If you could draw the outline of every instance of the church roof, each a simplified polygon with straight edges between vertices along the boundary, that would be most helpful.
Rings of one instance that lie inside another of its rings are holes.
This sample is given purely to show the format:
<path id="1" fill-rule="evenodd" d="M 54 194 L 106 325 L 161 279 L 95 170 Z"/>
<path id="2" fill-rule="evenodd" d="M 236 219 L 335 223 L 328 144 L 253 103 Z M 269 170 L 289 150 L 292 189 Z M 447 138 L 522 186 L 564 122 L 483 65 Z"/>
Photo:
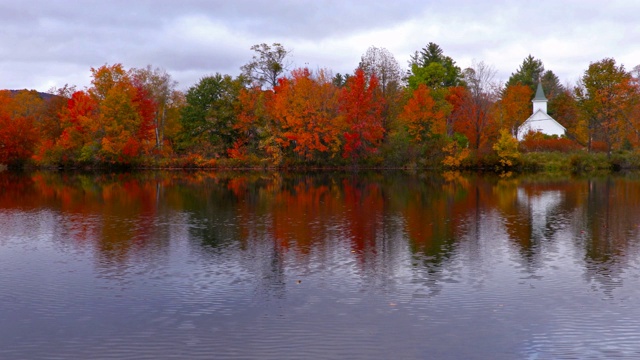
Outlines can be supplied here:
<path id="1" fill-rule="evenodd" d="M 541 83 L 542 82 L 538 82 L 537 89 L 535 96 L 533 100 L 536 101 L 547 101 L 547 97 L 546 99 Z"/>

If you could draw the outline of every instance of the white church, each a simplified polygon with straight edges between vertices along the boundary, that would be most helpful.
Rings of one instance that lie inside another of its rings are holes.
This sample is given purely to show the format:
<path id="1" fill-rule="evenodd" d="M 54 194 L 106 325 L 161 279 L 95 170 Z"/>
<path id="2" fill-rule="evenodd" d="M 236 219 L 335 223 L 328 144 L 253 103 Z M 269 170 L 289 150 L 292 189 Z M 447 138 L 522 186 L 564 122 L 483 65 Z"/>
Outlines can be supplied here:
<path id="1" fill-rule="evenodd" d="M 533 113 L 518 129 L 516 135 L 517 140 L 521 141 L 529 131 L 540 132 L 547 135 L 556 135 L 560 136 L 565 135 L 566 128 L 559 123 L 557 121 L 547 114 L 547 103 L 548 101 L 545 95 L 540 82 L 538 82 L 536 94 L 532 101 L 533 105 Z"/>

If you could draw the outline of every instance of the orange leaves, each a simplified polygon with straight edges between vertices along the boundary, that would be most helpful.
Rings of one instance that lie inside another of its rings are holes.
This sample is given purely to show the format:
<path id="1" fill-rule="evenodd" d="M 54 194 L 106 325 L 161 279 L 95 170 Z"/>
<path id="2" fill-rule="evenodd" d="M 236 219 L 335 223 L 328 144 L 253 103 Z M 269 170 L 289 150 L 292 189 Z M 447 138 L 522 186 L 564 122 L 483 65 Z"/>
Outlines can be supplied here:
<path id="1" fill-rule="evenodd" d="M 607 151 L 611 153 L 612 148 L 621 144 L 626 135 L 629 114 L 632 113 L 633 105 L 638 99 L 640 91 L 636 82 L 625 69 L 623 65 L 617 65 L 614 59 L 609 58 L 591 64 L 582 77 L 580 85 L 575 90 L 576 96 L 582 115 L 585 119 L 588 136 L 588 145 L 590 150 L 592 141 L 604 141 L 607 145 Z"/>
<path id="2" fill-rule="evenodd" d="M 376 151 L 381 141 L 384 130 L 382 126 L 382 112 L 384 101 L 378 92 L 377 79 L 373 75 L 369 80 L 360 69 L 349 80 L 343 89 L 338 89 L 323 70 L 314 75 L 307 69 L 297 69 L 292 72 L 292 77 L 279 79 L 278 84 L 272 91 L 263 91 L 256 89 L 242 90 L 239 95 L 237 121 L 234 127 L 240 135 L 232 149 L 228 150 L 229 157 L 243 158 L 246 151 L 260 151 L 269 158 L 272 164 L 278 164 L 287 156 L 293 155 L 299 161 L 316 161 L 329 158 L 341 152 L 344 158 L 360 159 Z"/>
<path id="3" fill-rule="evenodd" d="M 499 103 L 500 115 L 502 122 L 502 127 L 508 129 L 512 134 L 516 133 L 517 129 L 531 114 L 532 105 L 531 104 L 531 99 L 533 94 L 531 87 L 523 85 L 513 85 L 507 87 L 503 93 L 502 98 Z"/>
<path id="4" fill-rule="evenodd" d="M 306 160 L 311 160 L 318 157 L 320 153 L 326 153 L 331 149 L 333 144 L 338 138 L 340 131 L 337 119 L 338 115 L 338 92 L 334 85 L 320 72 L 319 76 L 314 78 L 309 70 L 305 68 L 292 71 L 292 79 L 280 79 L 279 83 L 274 89 L 275 93 L 269 107 L 269 112 L 276 125 L 281 131 L 278 141 L 285 148 L 292 147 L 294 152 Z"/>
<path id="5" fill-rule="evenodd" d="M 404 107 L 403 111 L 400 115 L 400 120 L 406 125 L 408 133 L 410 134 L 414 142 L 419 143 L 426 140 L 434 135 L 444 135 L 446 132 L 446 121 L 444 112 L 438 108 L 436 102 L 431 95 L 430 90 L 424 84 L 420 84 L 417 89 L 413 92 L 412 96 Z"/>
<path id="6" fill-rule="evenodd" d="M 237 140 L 230 149 L 227 150 L 229 158 L 233 159 L 244 160 L 247 158 L 247 149 L 245 145 L 242 140 Z"/>
<path id="7" fill-rule="evenodd" d="M 136 86 L 129 72 L 125 71 L 120 64 L 110 66 L 103 66 L 97 69 L 92 69 L 94 86 L 87 91 L 74 92 L 68 101 L 67 106 L 60 114 L 61 135 L 55 141 L 56 145 L 47 151 L 52 154 L 48 161 L 67 163 L 101 161 L 111 163 L 129 163 L 149 154 L 155 145 L 154 130 L 155 103 L 146 89 L 141 86 Z"/>

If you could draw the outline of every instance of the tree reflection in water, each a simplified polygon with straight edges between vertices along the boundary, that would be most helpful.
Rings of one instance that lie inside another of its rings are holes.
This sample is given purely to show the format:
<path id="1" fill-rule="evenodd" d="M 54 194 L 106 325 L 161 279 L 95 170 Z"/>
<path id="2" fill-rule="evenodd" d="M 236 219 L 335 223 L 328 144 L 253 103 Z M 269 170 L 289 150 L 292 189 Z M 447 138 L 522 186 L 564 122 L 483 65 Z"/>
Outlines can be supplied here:
<path id="1" fill-rule="evenodd" d="M 8 276 L 0 277 L 0 302 L 11 316 L 28 319 L 31 323 L 15 320 L 0 339 L 0 355 L 17 355 L 1 349 L 16 349 L 15 344 L 47 352 L 58 333 L 50 329 L 62 324 L 79 333 L 87 330 L 84 318 L 97 318 L 101 323 L 117 324 L 118 333 L 142 336 L 153 346 L 146 355 L 158 355 L 156 348 L 172 351 L 230 349 L 228 355 L 257 355 L 276 348 L 273 343 L 248 342 L 268 335 L 299 339 L 298 345 L 325 354 L 324 344 L 331 343 L 346 358 L 353 343 L 377 355 L 420 349 L 464 359 L 471 353 L 496 355 L 501 343 L 508 349 L 504 358 L 522 358 L 542 350 L 545 357 L 576 357 L 584 352 L 557 351 L 567 343 L 592 350 L 600 346 L 601 334 L 619 333 L 619 341 L 637 344 L 634 327 L 620 320 L 640 318 L 625 302 L 637 300 L 640 214 L 640 182 L 634 175 L 596 178 L 505 177 L 455 173 L 411 175 L 399 172 L 358 173 L 192 172 L 147 172 L 107 174 L 37 172 L 20 174 L 4 171 L 0 173 L 0 267 Z M 34 348 L 32 323 L 48 329 Z M 191 344 L 176 350 L 161 347 L 177 338 Z M 592 331 L 576 342 L 576 328 L 582 327 Z M 474 349 L 448 346 L 463 339 Z M 95 335 L 110 331 L 110 327 L 91 327 Z M 39 353 L 26 351 L 19 358 L 38 357 Z M 81 352 L 68 351 L 69 358 L 81 358 Z M 279 352 L 265 358 L 280 358 Z"/>

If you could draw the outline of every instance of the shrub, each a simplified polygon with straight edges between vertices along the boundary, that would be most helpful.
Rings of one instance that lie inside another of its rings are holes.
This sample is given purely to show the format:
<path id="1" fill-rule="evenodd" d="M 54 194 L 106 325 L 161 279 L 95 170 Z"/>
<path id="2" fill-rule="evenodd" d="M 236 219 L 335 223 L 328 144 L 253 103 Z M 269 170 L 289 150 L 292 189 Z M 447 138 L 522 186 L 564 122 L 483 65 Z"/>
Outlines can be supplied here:
<path id="1" fill-rule="evenodd" d="M 539 132 L 530 132 L 525 137 L 520 144 L 521 150 L 524 152 L 549 152 L 553 151 L 560 152 L 570 152 L 578 150 L 582 148 L 579 144 L 565 137 L 559 137 L 555 135 L 546 135 Z"/>
<path id="2" fill-rule="evenodd" d="M 512 136 L 508 130 L 502 129 L 500 132 L 500 136 L 497 142 L 493 145 L 493 149 L 496 153 L 499 159 L 500 166 L 507 168 L 515 165 L 520 156 L 518 149 L 518 141 Z"/>

